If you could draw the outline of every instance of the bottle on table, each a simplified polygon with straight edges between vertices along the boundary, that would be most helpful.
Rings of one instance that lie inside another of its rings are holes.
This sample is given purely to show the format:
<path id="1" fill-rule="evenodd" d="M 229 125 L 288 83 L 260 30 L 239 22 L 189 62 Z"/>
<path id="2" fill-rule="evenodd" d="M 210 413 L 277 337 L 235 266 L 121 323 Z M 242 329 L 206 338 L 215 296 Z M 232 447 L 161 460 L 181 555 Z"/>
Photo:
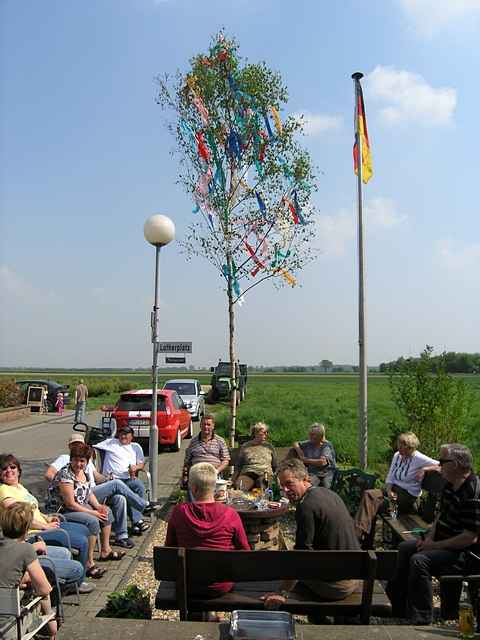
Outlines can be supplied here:
<path id="1" fill-rule="evenodd" d="M 459 605 L 459 624 L 460 638 L 467 640 L 475 637 L 474 630 L 474 619 L 473 608 L 470 597 L 468 585 L 467 581 L 462 581 L 462 588 Z"/>

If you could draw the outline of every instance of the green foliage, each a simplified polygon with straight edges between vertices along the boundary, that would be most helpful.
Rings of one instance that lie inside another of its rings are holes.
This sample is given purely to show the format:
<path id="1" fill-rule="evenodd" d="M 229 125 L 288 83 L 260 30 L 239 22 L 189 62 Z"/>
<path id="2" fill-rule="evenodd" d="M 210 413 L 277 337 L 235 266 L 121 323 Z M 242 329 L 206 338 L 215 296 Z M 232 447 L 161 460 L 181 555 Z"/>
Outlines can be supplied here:
<path id="1" fill-rule="evenodd" d="M 437 455 L 440 445 L 449 442 L 464 442 L 466 435 L 466 423 L 472 404 L 472 395 L 463 380 L 454 378 L 446 372 L 444 356 L 438 357 L 432 362 L 433 347 L 427 346 L 419 359 L 409 359 L 401 363 L 397 371 L 391 371 L 389 377 L 392 396 L 404 421 L 403 428 L 414 432 L 420 440 L 422 451 L 433 456 Z"/>
<path id="2" fill-rule="evenodd" d="M 152 619 L 152 612 L 149 592 L 140 588 L 136 585 L 129 585 L 125 590 L 109 594 L 105 608 L 100 612 L 99 617 L 121 618 L 134 619 Z"/>
<path id="3" fill-rule="evenodd" d="M 15 383 L 14 378 L 8 378 L 0 380 L 0 407 L 5 408 L 11 407 L 18 406 L 23 404 L 23 397 L 22 393 L 20 389 Z"/>
<path id="4" fill-rule="evenodd" d="M 480 353 L 446 352 L 438 356 L 430 356 L 431 371 L 440 363 L 447 373 L 459 373 L 476 374 L 480 373 Z M 403 356 L 394 361 L 379 364 L 379 368 L 380 372 L 387 373 L 390 371 L 400 371 L 405 364 L 406 360 Z M 413 360 L 418 362 L 418 358 Z"/>

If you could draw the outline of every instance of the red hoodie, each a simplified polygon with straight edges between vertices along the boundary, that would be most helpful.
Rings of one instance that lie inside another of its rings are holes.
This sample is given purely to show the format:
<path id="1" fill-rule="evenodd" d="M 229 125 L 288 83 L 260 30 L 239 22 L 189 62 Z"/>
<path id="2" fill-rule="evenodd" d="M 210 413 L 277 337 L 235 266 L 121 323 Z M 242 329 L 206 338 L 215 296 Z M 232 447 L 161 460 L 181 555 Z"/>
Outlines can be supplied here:
<path id="1" fill-rule="evenodd" d="M 194 503 L 179 504 L 175 506 L 169 519 L 166 538 L 166 546 L 179 547 L 230 550 L 251 550 L 239 514 L 232 508 L 218 502 L 204 503 Z M 214 591 L 227 592 L 233 588 L 233 582 L 226 583 L 215 583 L 208 586 L 214 596 Z"/>

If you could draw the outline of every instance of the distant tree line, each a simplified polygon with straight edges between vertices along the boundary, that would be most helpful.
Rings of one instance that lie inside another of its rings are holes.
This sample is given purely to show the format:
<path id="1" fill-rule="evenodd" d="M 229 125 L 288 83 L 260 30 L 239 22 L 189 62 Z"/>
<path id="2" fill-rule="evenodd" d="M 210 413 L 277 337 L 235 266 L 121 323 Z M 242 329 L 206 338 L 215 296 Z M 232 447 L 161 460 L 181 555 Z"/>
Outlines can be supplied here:
<path id="1" fill-rule="evenodd" d="M 445 352 L 437 356 L 432 355 L 429 359 L 429 364 L 433 373 L 439 365 L 443 367 L 446 373 L 458 373 L 473 374 L 480 373 L 480 353 Z M 406 363 L 415 363 L 419 362 L 421 358 L 404 358 L 403 356 L 394 361 L 379 364 L 379 372 L 388 373 L 394 371 L 401 371 L 404 367 Z"/>

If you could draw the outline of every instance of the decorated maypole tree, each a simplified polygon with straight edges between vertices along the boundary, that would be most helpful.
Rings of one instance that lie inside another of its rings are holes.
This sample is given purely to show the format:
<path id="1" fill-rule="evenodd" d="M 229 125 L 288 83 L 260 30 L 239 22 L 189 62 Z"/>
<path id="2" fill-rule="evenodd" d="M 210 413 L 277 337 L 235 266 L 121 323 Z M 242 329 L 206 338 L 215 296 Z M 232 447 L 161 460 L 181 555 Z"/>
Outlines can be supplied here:
<path id="1" fill-rule="evenodd" d="M 214 266 L 224 282 L 227 299 L 229 331 L 229 352 L 231 367 L 231 410 L 230 445 L 234 445 L 238 397 L 235 337 L 235 309 L 242 304 L 246 293 L 266 280 L 273 279 L 279 284 L 296 285 L 296 273 L 315 256 L 310 244 L 314 235 L 313 208 L 309 199 L 314 188 L 314 177 L 309 154 L 298 144 L 297 135 L 302 129 L 301 119 L 289 117 L 282 121 L 280 113 L 288 98 L 287 90 L 278 73 L 271 70 L 263 63 L 253 64 L 243 63 L 238 54 L 238 44 L 221 33 L 214 39 L 207 55 L 199 54 L 191 60 L 189 73 L 178 73 L 173 81 L 167 76 L 158 79 L 159 85 L 158 103 L 175 116 L 168 126 L 176 140 L 180 163 L 179 181 L 192 197 L 194 219 L 183 245 L 188 257 L 203 256 Z"/>

